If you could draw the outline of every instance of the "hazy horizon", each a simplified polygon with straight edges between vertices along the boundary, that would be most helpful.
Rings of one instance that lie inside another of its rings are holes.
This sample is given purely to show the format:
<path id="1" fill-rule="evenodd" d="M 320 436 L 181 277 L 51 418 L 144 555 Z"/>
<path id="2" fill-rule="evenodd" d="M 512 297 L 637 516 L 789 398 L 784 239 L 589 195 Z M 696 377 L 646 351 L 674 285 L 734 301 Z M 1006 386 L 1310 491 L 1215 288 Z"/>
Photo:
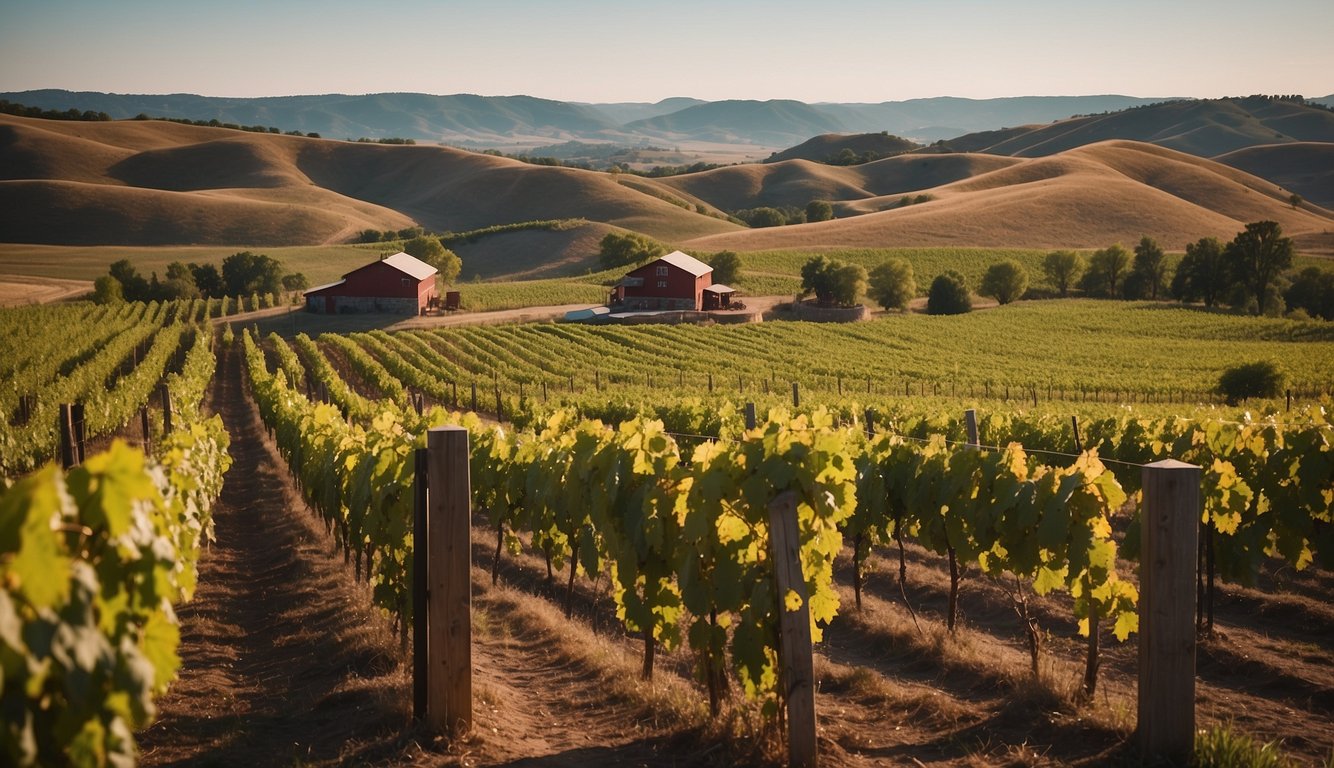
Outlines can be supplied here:
<path id="1" fill-rule="evenodd" d="M 134 94 L 185 93 L 221 97 L 386 93 L 517 95 L 586 103 L 651 102 L 681 96 L 711 101 L 789 99 L 815 103 L 874 103 L 946 96 L 975 99 L 1027 96 L 1115 95 L 1207 98 L 1275 93 L 1321 97 L 1334 93 L 1334 4 L 1312 0 L 1275 0 L 1260 10 L 1248 3 L 1191 1 L 1166 5 L 1134 0 L 1111 6 L 1035 0 L 1002 5 L 973 0 L 879 2 L 850 0 L 816 14 L 800 2 L 743 0 L 720 7 L 700 0 L 623 5 L 601 0 L 560 3 L 520 0 L 476 4 L 406 0 L 384 14 L 347 0 L 280 0 L 224 5 L 144 0 L 107 4 L 90 0 L 0 1 L 0 91 L 56 89 Z"/>

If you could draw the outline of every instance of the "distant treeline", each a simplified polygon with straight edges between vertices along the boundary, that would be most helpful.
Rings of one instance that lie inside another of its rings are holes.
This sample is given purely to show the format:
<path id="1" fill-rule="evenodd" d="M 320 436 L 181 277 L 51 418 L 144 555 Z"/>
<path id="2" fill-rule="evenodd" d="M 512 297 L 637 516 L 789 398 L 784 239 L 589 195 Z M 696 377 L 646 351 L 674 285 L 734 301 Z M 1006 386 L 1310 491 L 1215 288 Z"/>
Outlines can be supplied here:
<path id="1" fill-rule="evenodd" d="M 1244 97 L 1224 97 L 1216 99 L 1170 99 L 1162 101 L 1128 107 L 1123 109 L 1098 113 L 1079 114 L 1071 115 L 1071 119 L 1086 117 L 1104 116 L 1120 112 L 1133 111 L 1159 107 L 1164 105 L 1188 103 L 1203 101 L 1255 101 L 1284 102 L 1291 103 L 1311 108 L 1334 111 L 1334 107 L 1328 106 L 1319 102 L 1306 100 L 1303 95 L 1297 94 L 1276 95 L 1262 94 L 1254 94 Z"/>
<path id="2" fill-rule="evenodd" d="M 153 120 L 193 126 L 222 128 L 257 133 L 276 134 L 321 139 L 320 133 L 295 130 L 283 131 L 277 127 L 260 125 L 245 125 L 221 121 L 217 119 L 204 120 L 151 116 L 145 113 L 140 113 L 132 119 L 138 121 L 148 121 Z M 40 119 L 79 121 L 110 121 L 114 119 L 104 112 L 82 111 L 72 108 L 64 111 L 54 110 L 46 110 L 0 99 L 0 113 Z M 393 137 L 374 139 L 363 137 L 356 139 L 346 139 L 358 143 L 374 143 L 392 145 L 416 145 L 414 139 Z"/>
<path id="3" fill-rule="evenodd" d="M 586 219 L 580 218 L 539 220 L 496 225 L 457 233 L 449 231 L 439 233 L 427 230 L 419 226 L 396 230 L 380 230 L 368 229 L 359 232 L 354 242 L 362 243 L 393 242 L 423 236 L 435 237 L 445 246 L 460 243 L 469 243 L 485 236 L 509 232 L 532 230 L 563 231 L 576 228 L 588 223 Z"/>
<path id="4" fill-rule="evenodd" d="M 585 160 L 564 159 L 550 156 L 539 156 L 504 153 L 494 149 L 482 150 L 482 154 L 512 159 L 529 164 L 547 166 L 572 168 L 584 170 L 605 170 L 649 178 L 659 178 L 700 172 L 725 167 L 725 164 L 698 162 L 687 165 L 665 165 L 655 166 L 647 170 L 635 169 L 627 162 L 612 162 L 604 166 L 597 166 Z"/>
<path id="5" fill-rule="evenodd" d="M 90 110 L 80 111 L 72 108 L 64 111 L 46 110 L 0 99 L 0 113 L 10 114 L 24 117 L 55 120 L 84 121 L 109 121 L 113 119 L 105 112 L 94 112 Z"/>

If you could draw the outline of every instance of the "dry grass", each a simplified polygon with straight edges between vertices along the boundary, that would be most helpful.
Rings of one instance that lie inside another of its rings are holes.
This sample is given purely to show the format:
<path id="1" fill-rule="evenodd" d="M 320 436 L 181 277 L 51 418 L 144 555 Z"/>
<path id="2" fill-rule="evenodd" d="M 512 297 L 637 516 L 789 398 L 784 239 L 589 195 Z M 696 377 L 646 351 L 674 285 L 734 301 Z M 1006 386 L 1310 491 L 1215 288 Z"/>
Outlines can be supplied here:
<path id="1" fill-rule="evenodd" d="M 856 247 L 959 245 L 1045 248 L 1068 247 L 1104 247 L 1114 242 L 1133 243 L 1146 234 L 1167 248 L 1179 249 L 1205 235 L 1229 239 L 1249 221 L 1271 219 L 1280 222 L 1288 234 L 1297 235 L 1334 229 L 1334 216 L 1320 209 L 1293 211 L 1279 187 L 1223 165 L 1152 146 L 1130 142 L 1104 142 L 1051 157 L 1025 161 L 930 190 L 937 200 L 894 210 L 813 224 L 754 230 L 700 238 L 687 244 L 701 250 L 752 250 L 825 246 Z"/>
<path id="2" fill-rule="evenodd" d="M 0 156 L 6 179 L 0 181 L 0 224 L 10 242 L 111 243 L 136 244 L 245 243 L 272 245 L 345 241 L 361 229 L 400 229 L 416 222 L 434 230 L 464 231 L 501 223 L 579 217 L 636 230 L 670 241 L 736 229 L 736 225 L 694 212 L 616 182 L 608 174 L 529 165 L 517 161 L 441 147 L 377 145 L 181 126 L 156 121 L 91 123 L 34 120 L 0 115 L 0 129 L 10 140 Z"/>

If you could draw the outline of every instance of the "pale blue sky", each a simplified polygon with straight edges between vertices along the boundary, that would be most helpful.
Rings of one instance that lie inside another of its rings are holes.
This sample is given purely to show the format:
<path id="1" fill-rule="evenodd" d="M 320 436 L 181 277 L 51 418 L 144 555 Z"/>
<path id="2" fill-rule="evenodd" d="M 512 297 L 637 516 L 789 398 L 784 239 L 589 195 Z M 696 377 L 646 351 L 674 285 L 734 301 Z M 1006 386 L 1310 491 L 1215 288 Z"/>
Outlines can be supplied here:
<path id="1" fill-rule="evenodd" d="M 668 96 L 868 102 L 948 95 L 970 97 L 1103 94 L 1212 97 L 1258 93 L 1334 94 L 1334 0 L 1217 1 L 1129 0 L 1112 3 L 1042 0 L 984 2 L 980 0 L 710 1 L 647 2 L 503 0 L 401 0 L 397 2 L 326 0 L 0 0 L 0 91 L 57 88 L 131 93 L 197 93 L 216 97 L 398 91 L 495 95 L 524 94 L 571 101 L 654 101 Z"/>

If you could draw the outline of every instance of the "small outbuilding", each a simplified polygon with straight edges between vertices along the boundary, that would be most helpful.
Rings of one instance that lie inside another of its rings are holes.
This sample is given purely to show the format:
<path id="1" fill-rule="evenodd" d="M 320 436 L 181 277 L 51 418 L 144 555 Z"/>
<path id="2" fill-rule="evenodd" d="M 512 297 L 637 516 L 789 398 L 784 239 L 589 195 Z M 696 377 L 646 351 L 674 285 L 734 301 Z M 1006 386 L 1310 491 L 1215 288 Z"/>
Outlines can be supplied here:
<path id="1" fill-rule="evenodd" d="M 437 301 L 436 284 L 437 269 L 404 252 L 399 252 L 349 272 L 338 281 L 310 289 L 304 293 L 307 311 L 331 314 L 342 313 L 381 313 L 418 315 L 429 305 Z"/>
<path id="2" fill-rule="evenodd" d="M 705 308 L 705 291 L 712 283 L 712 266 L 679 251 L 675 251 L 630 272 L 614 287 L 610 304 L 619 310 L 700 310 Z"/>

